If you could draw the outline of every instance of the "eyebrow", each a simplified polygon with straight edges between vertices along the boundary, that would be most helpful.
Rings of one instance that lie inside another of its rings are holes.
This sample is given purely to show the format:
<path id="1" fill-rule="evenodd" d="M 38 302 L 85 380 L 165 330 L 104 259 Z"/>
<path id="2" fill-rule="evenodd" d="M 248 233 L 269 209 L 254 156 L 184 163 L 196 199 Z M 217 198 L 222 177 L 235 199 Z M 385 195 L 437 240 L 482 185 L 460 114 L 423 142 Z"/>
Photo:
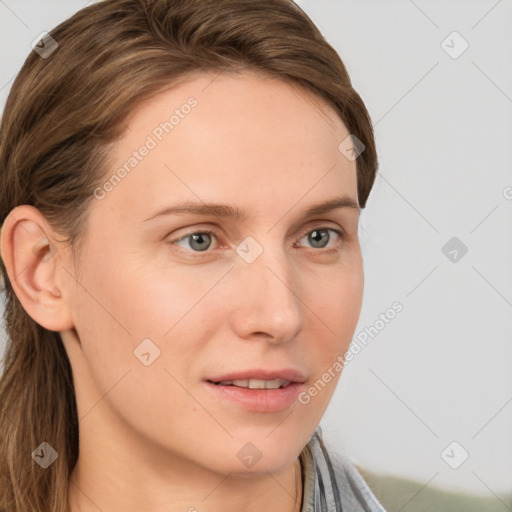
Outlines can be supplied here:
<path id="1" fill-rule="evenodd" d="M 178 215 L 193 214 L 218 217 L 223 218 L 229 218 L 237 220 L 243 220 L 247 218 L 246 214 L 238 208 L 229 205 L 212 203 L 186 201 L 173 206 L 167 207 L 156 212 L 144 220 L 144 222 L 148 221 L 160 216 L 169 215 Z M 313 205 L 302 214 L 306 217 L 323 214 L 339 208 L 350 208 L 359 211 L 360 209 L 358 203 L 348 196 L 341 196 Z"/>

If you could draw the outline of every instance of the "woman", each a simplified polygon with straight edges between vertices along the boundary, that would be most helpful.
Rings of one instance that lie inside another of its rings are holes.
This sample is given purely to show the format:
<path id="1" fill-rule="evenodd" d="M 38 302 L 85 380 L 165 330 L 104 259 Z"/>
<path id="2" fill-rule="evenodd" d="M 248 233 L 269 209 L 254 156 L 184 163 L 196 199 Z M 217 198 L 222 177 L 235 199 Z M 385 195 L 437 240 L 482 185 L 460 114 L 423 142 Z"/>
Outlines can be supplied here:
<path id="1" fill-rule="evenodd" d="M 12 88 L 3 114 L 0 153 L 1 266 L 6 288 L 6 327 L 9 339 L 0 390 L 0 509 L 4 511 L 217 511 L 232 510 L 290 512 L 383 510 L 349 459 L 326 451 L 318 425 L 335 389 L 361 309 L 363 272 L 357 222 L 374 182 L 377 163 L 371 120 L 340 59 L 308 17 L 290 0 L 107 0 L 83 9 L 42 38 L 27 59 Z"/>

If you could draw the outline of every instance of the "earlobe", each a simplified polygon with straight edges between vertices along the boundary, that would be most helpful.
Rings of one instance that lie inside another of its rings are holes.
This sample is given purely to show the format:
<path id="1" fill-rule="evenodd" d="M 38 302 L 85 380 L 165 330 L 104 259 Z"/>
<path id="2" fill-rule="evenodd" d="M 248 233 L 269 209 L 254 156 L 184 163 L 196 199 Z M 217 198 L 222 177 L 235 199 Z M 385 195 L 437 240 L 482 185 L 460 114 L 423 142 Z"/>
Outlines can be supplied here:
<path id="1" fill-rule="evenodd" d="M 39 324 L 48 330 L 60 331 L 72 328 L 73 324 L 69 301 L 64 288 L 64 283 L 58 282 L 58 267 L 60 260 L 58 246 L 52 228 L 38 209 L 29 205 L 22 205 L 13 209 L 7 217 L 2 227 L 1 234 L 0 248 L 3 261 L 10 281 L 18 299 L 27 313 Z"/>

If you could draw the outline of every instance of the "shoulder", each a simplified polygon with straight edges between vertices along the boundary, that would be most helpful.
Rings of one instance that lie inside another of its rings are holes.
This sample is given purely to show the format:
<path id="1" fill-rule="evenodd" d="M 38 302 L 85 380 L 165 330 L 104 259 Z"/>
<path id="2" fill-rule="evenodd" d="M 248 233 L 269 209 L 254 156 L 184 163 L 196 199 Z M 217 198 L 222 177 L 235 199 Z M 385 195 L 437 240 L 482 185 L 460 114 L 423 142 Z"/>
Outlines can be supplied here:
<path id="1" fill-rule="evenodd" d="M 302 512 L 322 512 L 326 511 L 361 512 L 386 512 L 376 498 L 365 481 L 352 462 L 346 455 L 335 452 L 327 448 L 323 441 L 320 428 L 318 428 L 301 454 L 301 462 L 303 466 L 304 482 L 303 505 Z"/>

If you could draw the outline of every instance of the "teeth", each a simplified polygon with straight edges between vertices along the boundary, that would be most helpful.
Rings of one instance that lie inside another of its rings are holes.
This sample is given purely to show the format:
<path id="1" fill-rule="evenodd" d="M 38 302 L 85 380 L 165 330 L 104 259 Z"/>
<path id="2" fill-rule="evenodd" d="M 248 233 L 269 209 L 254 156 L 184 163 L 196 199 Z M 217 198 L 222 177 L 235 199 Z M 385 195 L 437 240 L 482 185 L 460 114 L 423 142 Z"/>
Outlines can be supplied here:
<path id="1" fill-rule="evenodd" d="M 232 385 L 234 386 L 252 389 L 277 389 L 281 387 L 285 387 L 289 385 L 290 381 L 285 380 L 281 379 L 268 380 L 252 379 L 243 379 L 245 380 L 222 381 L 217 384 L 220 385 Z"/>

